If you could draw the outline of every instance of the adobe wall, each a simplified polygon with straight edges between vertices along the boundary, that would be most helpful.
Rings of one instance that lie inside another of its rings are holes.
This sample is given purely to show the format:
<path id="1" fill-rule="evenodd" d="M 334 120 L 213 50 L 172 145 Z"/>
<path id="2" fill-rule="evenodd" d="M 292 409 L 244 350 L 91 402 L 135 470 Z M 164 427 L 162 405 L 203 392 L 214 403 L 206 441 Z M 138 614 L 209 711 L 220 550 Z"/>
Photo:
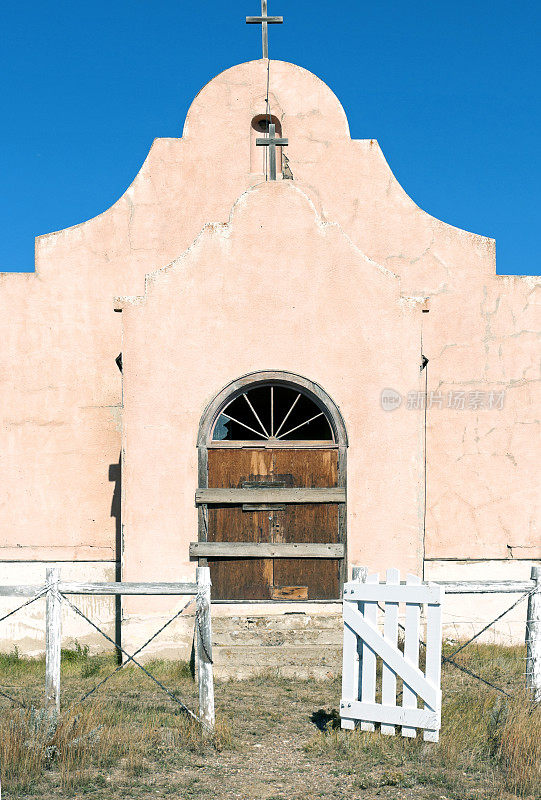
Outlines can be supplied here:
<path id="1" fill-rule="evenodd" d="M 0 330 L 3 346 L 0 380 L 0 400 L 3 411 L 0 456 L 2 475 L 0 560 L 18 565 L 22 583 L 33 564 L 51 561 L 89 563 L 106 571 L 115 563 L 120 535 L 118 511 L 118 463 L 121 441 L 121 380 L 114 359 L 122 349 L 121 314 L 113 312 L 112 297 L 143 295 L 145 276 L 171 263 L 189 249 L 207 223 L 226 223 L 236 200 L 265 177 L 253 169 L 251 119 L 265 110 L 266 62 L 254 61 L 231 68 L 212 80 L 198 95 L 188 113 L 182 138 L 157 139 L 133 184 L 111 208 L 88 222 L 36 239 L 36 274 L 0 274 Z M 535 471 L 539 374 L 534 355 L 539 322 L 539 279 L 495 276 L 494 241 L 451 227 L 420 210 L 395 180 L 375 140 L 350 140 L 346 117 L 336 97 L 317 77 L 293 64 L 270 62 L 270 110 L 280 119 L 294 181 L 310 197 L 320 221 L 334 223 L 360 252 L 399 277 L 402 296 L 429 298 L 422 321 L 429 390 L 505 391 L 504 409 L 489 410 L 431 408 L 427 414 L 427 477 L 426 552 L 437 568 L 467 555 L 483 560 L 489 573 L 494 560 L 519 560 L 526 572 L 530 559 L 540 558 Z M 384 483 L 369 486 L 374 506 L 385 506 L 386 488 Z M 420 415 L 406 408 L 406 394 L 419 388 L 413 382 L 405 391 L 403 405 L 389 416 Z M 216 372 L 216 392 L 226 381 Z M 383 531 L 389 521 L 386 511 L 379 524 Z"/>
<path id="2" fill-rule="evenodd" d="M 418 304 L 401 301 L 398 278 L 361 254 L 336 225 L 323 223 L 296 182 L 263 183 L 239 198 L 226 225 L 207 226 L 187 253 L 170 266 L 148 277 L 146 296 L 123 302 L 124 414 L 124 573 L 127 579 L 139 579 L 145 570 L 155 577 L 165 568 L 169 576 L 189 576 L 188 543 L 197 538 L 194 493 L 197 486 L 196 442 L 202 410 L 224 386 L 244 374 L 263 369 L 277 369 L 301 375 L 320 384 L 340 407 L 349 436 L 348 479 L 351 557 L 357 560 L 375 553 L 381 566 L 392 558 L 398 538 L 405 537 L 401 564 L 419 570 L 422 558 L 418 529 L 420 449 L 420 421 L 382 413 L 378 408 L 381 386 L 393 383 L 402 389 L 419 383 L 419 337 L 421 313 Z M 396 502 L 386 503 L 387 491 L 392 490 Z"/>

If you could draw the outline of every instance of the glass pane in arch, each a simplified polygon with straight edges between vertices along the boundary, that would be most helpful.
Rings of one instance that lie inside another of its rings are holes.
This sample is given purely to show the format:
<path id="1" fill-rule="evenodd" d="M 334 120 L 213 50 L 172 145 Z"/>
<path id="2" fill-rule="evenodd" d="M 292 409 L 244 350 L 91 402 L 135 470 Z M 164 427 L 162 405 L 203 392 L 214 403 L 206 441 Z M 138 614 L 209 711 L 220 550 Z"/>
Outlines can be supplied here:
<path id="1" fill-rule="evenodd" d="M 226 404 L 215 424 L 212 441 L 232 441 L 237 440 L 262 442 L 267 441 L 323 441 L 334 442 L 333 432 L 325 410 L 301 390 L 295 387 L 278 384 L 265 384 L 247 388 Z"/>

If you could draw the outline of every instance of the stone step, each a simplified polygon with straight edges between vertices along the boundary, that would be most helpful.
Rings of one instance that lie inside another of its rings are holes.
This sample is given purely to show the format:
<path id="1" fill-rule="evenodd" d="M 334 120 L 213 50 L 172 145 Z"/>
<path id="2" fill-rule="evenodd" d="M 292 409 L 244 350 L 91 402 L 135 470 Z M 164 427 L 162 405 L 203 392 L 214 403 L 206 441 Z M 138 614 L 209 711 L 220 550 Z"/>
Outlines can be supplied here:
<path id="1" fill-rule="evenodd" d="M 235 660 L 239 664 L 253 664 L 271 667 L 283 665 L 293 666 L 298 663 L 306 664 L 315 662 L 321 666 L 334 665 L 341 657 L 342 647 L 331 646 L 323 648 L 312 646 L 293 645 L 285 647 L 263 646 L 254 647 L 218 647 L 213 653 L 213 661 L 217 664 Z"/>
<path id="2" fill-rule="evenodd" d="M 285 676 L 314 677 L 318 675 L 325 677 L 333 677 L 341 671 L 342 648 L 333 646 L 289 646 L 274 647 L 265 645 L 250 647 L 218 647 L 213 650 L 214 671 L 218 678 L 235 679 L 252 676 L 269 670 Z"/>
<path id="3" fill-rule="evenodd" d="M 256 630 L 265 629 L 294 630 L 310 628 L 323 629 L 340 629 L 342 625 L 342 613 L 315 614 L 302 612 L 286 612 L 282 614 L 244 615 L 220 616 L 214 613 L 212 617 L 212 626 L 214 631 L 221 632 L 242 628 Z"/>
<path id="4" fill-rule="evenodd" d="M 341 646 L 343 634 L 341 629 L 325 629 L 309 628 L 282 630 L 262 628 L 252 629 L 235 628 L 230 630 L 219 632 L 213 630 L 212 635 L 213 646 L 263 646 L 306 645 Z"/>
<path id="5" fill-rule="evenodd" d="M 213 658 L 216 677 L 224 679 L 238 679 L 250 677 L 271 670 L 286 678 L 293 677 L 327 679 L 339 675 L 341 670 L 343 626 L 342 615 L 338 613 L 287 612 L 280 614 L 225 615 L 212 617 Z"/>
<path id="6" fill-rule="evenodd" d="M 278 668 L 272 668 L 272 674 L 285 679 L 294 679 L 324 681 L 333 680 L 341 675 L 341 665 L 332 666 L 320 666 L 313 664 L 309 665 L 283 665 Z M 249 679 L 267 672 L 267 668 L 262 668 L 252 665 L 220 665 L 215 669 L 214 674 L 216 679 L 224 681 Z"/>

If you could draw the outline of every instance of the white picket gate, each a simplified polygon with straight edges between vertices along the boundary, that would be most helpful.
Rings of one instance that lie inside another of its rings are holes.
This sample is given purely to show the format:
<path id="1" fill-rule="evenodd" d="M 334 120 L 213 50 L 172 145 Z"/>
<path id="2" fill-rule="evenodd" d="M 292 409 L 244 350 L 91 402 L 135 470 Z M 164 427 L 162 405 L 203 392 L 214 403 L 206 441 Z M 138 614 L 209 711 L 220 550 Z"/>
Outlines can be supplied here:
<path id="1" fill-rule="evenodd" d="M 398 569 L 388 569 L 385 583 L 379 583 L 379 574 L 368 575 L 365 583 L 360 579 L 345 583 L 343 602 L 344 630 L 342 692 L 340 711 L 342 728 L 353 729 L 357 720 L 362 730 L 375 731 L 375 723 L 381 724 L 381 734 L 395 735 L 395 726 L 401 726 L 402 736 L 415 738 L 417 728 L 423 729 L 425 741 L 438 741 L 441 724 L 441 659 L 442 625 L 441 607 L 444 594 L 443 587 L 433 584 L 423 584 L 417 576 L 407 574 L 406 584 L 401 583 Z M 419 656 L 422 606 L 426 606 L 425 673 L 419 667 Z M 403 653 L 399 647 L 399 619 L 402 603 L 405 608 L 403 630 Z M 402 692 L 397 697 L 397 676 L 402 682 Z M 383 614 L 383 635 L 380 631 L 380 613 Z M 382 675 L 379 689 L 378 673 Z"/>

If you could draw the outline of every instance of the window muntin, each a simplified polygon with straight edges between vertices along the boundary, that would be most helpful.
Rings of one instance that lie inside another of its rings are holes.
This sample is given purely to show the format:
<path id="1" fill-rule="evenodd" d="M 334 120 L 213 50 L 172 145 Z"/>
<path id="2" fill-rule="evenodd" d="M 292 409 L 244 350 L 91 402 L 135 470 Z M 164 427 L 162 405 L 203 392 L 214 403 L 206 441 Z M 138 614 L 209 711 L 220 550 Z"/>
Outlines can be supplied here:
<path id="1" fill-rule="evenodd" d="M 227 403 L 222 410 L 215 424 L 212 437 L 213 441 L 269 441 L 273 442 L 288 441 L 323 441 L 334 442 L 333 432 L 326 413 L 313 399 L 297 388 L 278 384 L 268 384 L 249 387 Z"/>

